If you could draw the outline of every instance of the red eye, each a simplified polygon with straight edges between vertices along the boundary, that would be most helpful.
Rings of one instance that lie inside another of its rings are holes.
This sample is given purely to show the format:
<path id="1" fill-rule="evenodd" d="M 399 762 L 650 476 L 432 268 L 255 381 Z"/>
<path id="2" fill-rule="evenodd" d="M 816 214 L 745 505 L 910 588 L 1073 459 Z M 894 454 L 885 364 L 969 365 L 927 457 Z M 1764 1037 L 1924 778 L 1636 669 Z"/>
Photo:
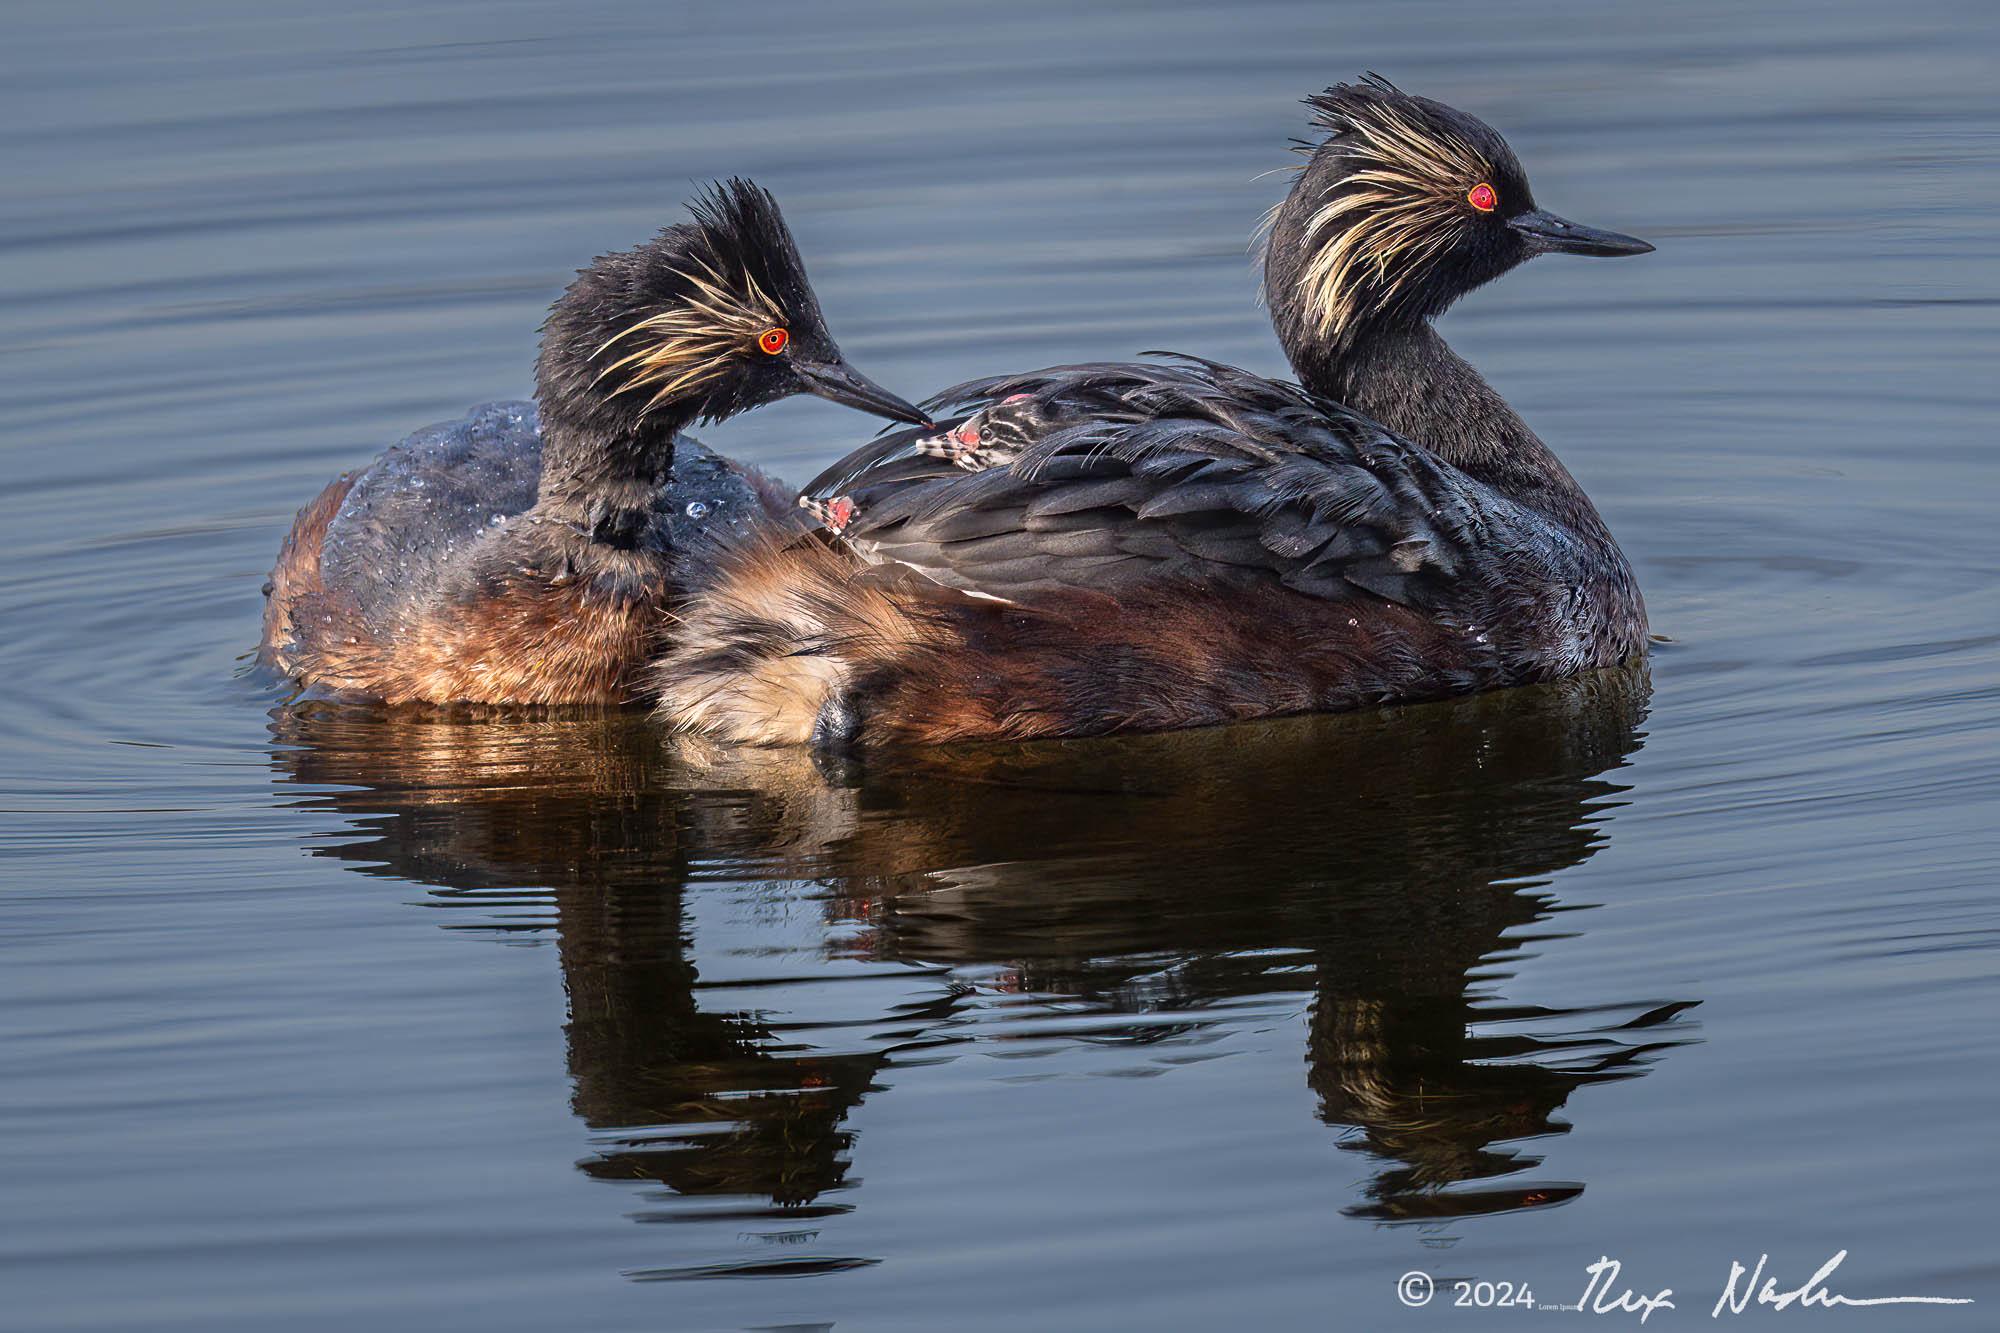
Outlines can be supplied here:
<path id="1" fill-rule="evenodd" d="M 1482 182 L 1473 187 L 1466 197 L 1472 207 L 1481 212 L 1493 212 L 1498 206 L 1498 195 L 1490 184 Z"/>
<path id="2" fill-rule="evenodd" d="M 759 347 L 767 354 L 775 355 L 784 351 L 788 344 L 789 338 L 787 330 L 781 327 L 774 327 L 761 334 L 758 340 Z"/>

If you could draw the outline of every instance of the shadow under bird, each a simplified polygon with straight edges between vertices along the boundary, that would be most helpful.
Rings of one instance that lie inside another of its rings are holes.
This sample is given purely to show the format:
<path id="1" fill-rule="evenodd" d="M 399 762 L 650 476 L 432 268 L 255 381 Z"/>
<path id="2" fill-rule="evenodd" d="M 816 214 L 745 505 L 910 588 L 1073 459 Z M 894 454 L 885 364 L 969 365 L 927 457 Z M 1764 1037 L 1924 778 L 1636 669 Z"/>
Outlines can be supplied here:
<path id="1" fill-rule="evenodd" d="M 1578 225 L 1539 208 L 1515 153 L 1481 120 L 1371 77 L 1307 99 L 1322 137 L 1269 222 L 1265 295 L 1298 386 L 1193 357 L 1161 363 L 1076 365 L 961 384 L 927 403 L 944 430 L 894 433 L 836 463 L 800 500 L 821 525 L 819 539 L 738 550 L 682 612 L 674 643 L 651 671 L 664 716 L 682 729 L 730 741 L 852 746 L 1158 730 L 1426 699 L 1571 675 L 1642 655 L 1647 620 L 1631 569 L 1587 495 L 1535 433 L 1430 324 L 1458 298 L 1538 254 L 1633 255 L 1653 248 L 1635 238 Z"/>
<path id="2" fill-rule="evenodd" d="M 790 514 L 790 497 L 756 472 L 721 458 L 682 432 L 696 420 L 715 422 L 792 394 L 809 393 L 892 420 L 926 424 L 926 414 L 853 371 L 830 335 L 789 231 L 771 195 L 747 181 L 718 184 L 691 205 L 692 220 L 668 227 L 646 246 L 598 258 L 556 302 L 543 329 L 535 403 L 496 403 L 412 436 L 363 469 L 338 478 L 298 515 L 268 586 L 260 660 L 308 687 L 392 702 L 616 703 L 634 698 L 634 673 L 656 652 L 668 608 L 717 538 Z"/>

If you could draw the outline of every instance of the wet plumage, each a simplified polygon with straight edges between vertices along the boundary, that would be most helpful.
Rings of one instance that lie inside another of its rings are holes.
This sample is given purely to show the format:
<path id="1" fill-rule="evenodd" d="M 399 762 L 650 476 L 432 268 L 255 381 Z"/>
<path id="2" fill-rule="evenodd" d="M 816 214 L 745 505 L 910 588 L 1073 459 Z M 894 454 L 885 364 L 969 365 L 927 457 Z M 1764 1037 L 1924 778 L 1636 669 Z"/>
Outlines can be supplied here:
<path id="1" fill-rule="evenodd" d="M 600 257 L 556 303 L 544 328 L 534 404 L 495 404 L 408 438 L 365 469 L 336 480 L 300 515 L 269 584 L 261 660 L 308 687 L 399 702 L 618 703 L 635 699 L 634 671 L 659 650 L 672 603 L 715 567 L 712 537 L 791 516 L 788 496 L 754 471 L 720 459 L 683 432 L 696 420 L 715 421 L 801 391 L 897 419 L 921 422 L 921 412 L 852 372 L 833 343 L 775 200 L 748 182 L 730 181 L 695 201 L 692 220 L 668 227 L 649 245 Z"/>

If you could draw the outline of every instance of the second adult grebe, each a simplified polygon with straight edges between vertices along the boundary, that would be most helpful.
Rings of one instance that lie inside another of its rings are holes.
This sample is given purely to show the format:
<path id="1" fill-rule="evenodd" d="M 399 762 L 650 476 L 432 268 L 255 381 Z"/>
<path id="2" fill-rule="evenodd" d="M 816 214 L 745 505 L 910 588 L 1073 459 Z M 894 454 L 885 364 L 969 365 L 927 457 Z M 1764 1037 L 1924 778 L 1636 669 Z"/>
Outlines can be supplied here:
<path id="1" fill-rule="evenodd" d="M 657 650 L 669 601 L 709 565 L 707 535 L 789 512 L 789 497 L 755 473 L 721 459 L 681 432 L 698 419 L 713 422 L 795 393 L 810 393 L 894 420 L 925 423 L 924 413 L 849 369 L 828 331 L 789 231 L 770 194 L 743 180 L 718 185 L 692 206 L 693 220 L 669 227 L 645 247 L 600 257 L 556 303 L 545 326 L 537 369 L 538 405 L 497 403 L 460 422 L 414 435 L 366 469 L 337 479 L 299 515 L 268 586 L 261 659 L 308 686 L 395 702 L 616 703 L 633 698 L 632 672 Z"/>

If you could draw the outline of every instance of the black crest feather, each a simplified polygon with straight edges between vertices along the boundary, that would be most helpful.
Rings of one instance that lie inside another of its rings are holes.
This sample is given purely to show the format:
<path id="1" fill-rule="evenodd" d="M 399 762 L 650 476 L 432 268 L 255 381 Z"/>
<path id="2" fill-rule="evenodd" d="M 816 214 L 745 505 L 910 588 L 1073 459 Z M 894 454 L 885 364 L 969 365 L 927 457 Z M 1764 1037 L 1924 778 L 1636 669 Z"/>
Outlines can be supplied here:
<path id="1" fill-rule="evenodd" d="M 688 205 L 694 222 L 663 231 L 661 240 L 668 240 L 678 230 L 693 234 L 676 238 L 686 250 L 707 260 L 720 274 L 743 273 L 778 304 L 788 321 L 819 322 L 820 312 L 795 241 L 773 195 L 747 179 L 734 177 L 708 185 Z"/>

